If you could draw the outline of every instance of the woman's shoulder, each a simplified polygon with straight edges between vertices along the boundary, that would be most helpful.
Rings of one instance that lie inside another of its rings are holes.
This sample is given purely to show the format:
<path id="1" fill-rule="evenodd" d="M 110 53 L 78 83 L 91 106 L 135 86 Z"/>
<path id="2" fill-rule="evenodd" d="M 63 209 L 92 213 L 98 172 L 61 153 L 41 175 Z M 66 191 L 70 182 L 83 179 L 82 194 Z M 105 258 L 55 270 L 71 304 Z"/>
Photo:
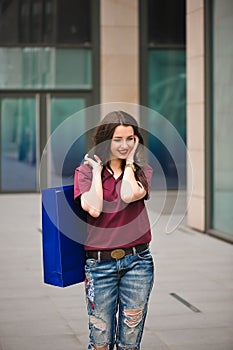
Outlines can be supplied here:
<path id="1" fill-rule="evenodd" d="M 87 165 L 86 164 L 83 164 L 79 165 L 77 168 L 76 166 L 75 172 L 86 174 L 90 174 L 92 173 L 92 169 Z"/>

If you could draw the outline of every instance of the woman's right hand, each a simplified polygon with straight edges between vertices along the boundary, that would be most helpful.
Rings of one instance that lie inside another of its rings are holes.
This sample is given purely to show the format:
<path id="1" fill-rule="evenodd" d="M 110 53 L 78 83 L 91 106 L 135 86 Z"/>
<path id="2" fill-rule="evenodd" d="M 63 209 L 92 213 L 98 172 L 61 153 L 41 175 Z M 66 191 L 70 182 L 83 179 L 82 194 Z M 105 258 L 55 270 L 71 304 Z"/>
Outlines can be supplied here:
<path id="1" fill-rule="evenodd" d="M 84 163 L 92 168 L 92 182 L 89 191 L 85 192 L 81 195 L 81 205 L 83 209 L 89 213 L 92 217 L 96 218 L 101 214 L 103 206 L 103 192 L 101 174 L 103 166 L 101 159 L 96 155 L 95 154 L 93 158 L 90 158 L 87 153 L 84 158 Z"/>
<path id="2" fill-rule="evenodd" d="M 93 170 L 94 171 L 100 169 L 102 170 L 103 166 L 103 164 L 100 158 L 96 155 L 92 156 L 95 158 L 93 159 L 88 156 L 88 154 L 86 154 L 84 158 L 84 164 L 86 164 L 90 166 Z"/>

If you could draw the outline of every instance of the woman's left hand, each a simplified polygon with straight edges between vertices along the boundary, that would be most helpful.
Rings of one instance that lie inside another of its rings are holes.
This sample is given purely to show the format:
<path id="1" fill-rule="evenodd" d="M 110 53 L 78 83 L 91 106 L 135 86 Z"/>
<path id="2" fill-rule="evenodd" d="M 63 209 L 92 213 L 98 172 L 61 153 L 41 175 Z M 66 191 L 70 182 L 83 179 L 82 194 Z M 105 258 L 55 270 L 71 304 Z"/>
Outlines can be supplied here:
<path id="1" fill-rule="evenodd" d="M 128 156 L 126 160 L 126 162 L 132 162 L 133 164 L 134 160 L 134 156 L 139 143 L 139 137 L 136 135 L 134 135 L 134 145 Z"/>

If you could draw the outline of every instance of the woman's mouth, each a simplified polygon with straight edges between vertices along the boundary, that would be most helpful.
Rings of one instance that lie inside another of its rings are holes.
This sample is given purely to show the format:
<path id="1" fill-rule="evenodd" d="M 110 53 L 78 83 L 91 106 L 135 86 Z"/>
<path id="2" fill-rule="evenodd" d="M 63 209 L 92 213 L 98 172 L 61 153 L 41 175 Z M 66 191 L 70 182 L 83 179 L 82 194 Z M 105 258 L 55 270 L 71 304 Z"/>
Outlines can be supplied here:
<path id="1" fill-rule="evenodd" d="M 127 154 L 128 152 L 128 150 L 123 150 L 119 151 L 121 150 L 117 151 L 123 156 Z"/>

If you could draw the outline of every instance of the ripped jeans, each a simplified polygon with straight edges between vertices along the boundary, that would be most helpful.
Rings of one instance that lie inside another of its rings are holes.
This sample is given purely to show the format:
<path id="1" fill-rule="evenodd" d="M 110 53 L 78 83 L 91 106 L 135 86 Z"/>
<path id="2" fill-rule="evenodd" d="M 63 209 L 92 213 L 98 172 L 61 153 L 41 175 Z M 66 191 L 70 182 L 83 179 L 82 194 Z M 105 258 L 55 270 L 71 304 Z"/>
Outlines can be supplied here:
<path id="1" fill-rule="evenodd" d="M 86 288 L 87 306 L 89 318 L 89 326 L 90 332 L 88 349 L 91 350 L 105 345 L 107 350 L 113 350 L 115 343 L 118 350 L 124 349 L 139 350 L 146 316 L 149 296 L 153 285 L 154 275 L 154 267 L 153 260 L 149 248 L 139 253 L 128 255 L 121 259 L 108 261 L 100 261 L 93 259 L 87 259 L 85 268 L 86 274 Z"/>

